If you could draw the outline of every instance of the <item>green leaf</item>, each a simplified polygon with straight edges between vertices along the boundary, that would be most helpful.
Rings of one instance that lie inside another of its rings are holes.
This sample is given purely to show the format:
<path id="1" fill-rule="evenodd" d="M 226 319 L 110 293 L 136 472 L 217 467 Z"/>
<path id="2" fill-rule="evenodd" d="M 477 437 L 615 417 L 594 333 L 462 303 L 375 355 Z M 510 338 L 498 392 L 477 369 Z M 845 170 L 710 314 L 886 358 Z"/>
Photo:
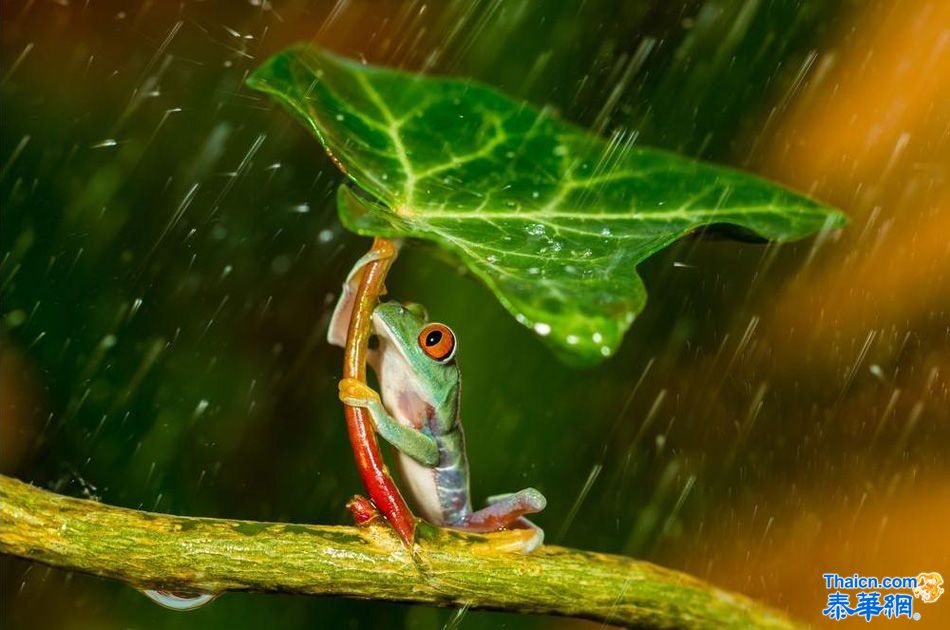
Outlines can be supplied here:
<path id="1" fill-rule="evenodd" d="M 310 46 L 294 46 L 271 58 L 248 79 L 251 86 L 274 96 L 310 127 L 342 170 L 375 199 L 365 200 L 343 187 L 338 210 L 345 225 L 359 234 L 428 239 L 457 254 L 473 273 L 480 277 L 514 316 L 567 356 L 590 364 L 611 354 L 646 301 L 646 291 L 634 267 L 647 257 L 701 226 L 730 223 L 770 240 L 785 241 L 844 225 L 845 216 L 814 201 L 753 176 L 615 139 L 611 143 L 558 119 L 551 111 L 539 110 L 471 81 L 415 75 L 358 63 Z"/>

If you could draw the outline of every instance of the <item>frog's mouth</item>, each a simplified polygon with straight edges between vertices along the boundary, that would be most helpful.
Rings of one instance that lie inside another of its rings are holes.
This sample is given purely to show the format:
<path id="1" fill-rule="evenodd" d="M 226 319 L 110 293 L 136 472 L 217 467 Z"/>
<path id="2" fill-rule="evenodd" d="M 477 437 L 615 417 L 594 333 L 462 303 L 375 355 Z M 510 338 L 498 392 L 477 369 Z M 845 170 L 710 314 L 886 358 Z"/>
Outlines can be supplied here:
<path id="1" fill-rule="evenodd" d="M 417 384 L 412 376 L 413 370 L 410 358 L 406 355 L 403 344 L 399 343 L 398 333 L 388 326 L 386 320 L 374 313 L 374 326 L 381 348 L 395 347 L 399 352 L 388 354 L 386 361 L 380 360 L 378 375 L 384 388 L 398 393 L 397 399 L 389 401 L 393 406 L 390 411 L 400 423 L 417 428 L 424 426 L 433 408 L 425 400 L 417 388 Z"/>
<path id="2" fill-rule="evenodd" d="M 373 327 L 372 325 L 373 332 L 377 337 L 380 345 L 388 343 L 398 346 L 395 342 L 393 330 L 390 327 L 384 318 L 379 315 L 379 313 L 374 312 L 372 316 Z M 400 348 L 400 354 L 403 354 L 402 350 Z"/>

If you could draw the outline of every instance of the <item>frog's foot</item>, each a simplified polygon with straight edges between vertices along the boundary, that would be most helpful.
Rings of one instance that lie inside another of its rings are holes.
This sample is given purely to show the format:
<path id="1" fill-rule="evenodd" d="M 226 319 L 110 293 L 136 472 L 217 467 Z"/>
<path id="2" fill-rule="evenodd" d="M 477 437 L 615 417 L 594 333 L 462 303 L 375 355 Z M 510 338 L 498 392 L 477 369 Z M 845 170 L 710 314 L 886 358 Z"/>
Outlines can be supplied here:
<path id="1" fill-rule="evenodd" d="M 349 378 L 345 378 L 340 380 L 338 387 L 339 391 L 339 398 L 343 403 L 352 407 L 367 407 L 375 403 L 380 403 L 380 398 L 378 393 L 365 383 L 357 379 Z"/>
<path id="2" fill-rule="evenodd" d="M 520 517 L 508 526 L 508 529 L 522 529 L 531 530 L 533 535 L 525 542 L 522 548 L 522 553 L 531 553 L 541 546 L 544 540 L 544 530 L 525 517 Z"/>
<path id="3" fill-rule="evenodd" d="M 538 548 L 543 542 L 545 532 L 523 516 L 542 511 L 546 505 L 546 498 L 539 492 L 531 487 L 518 492 L 489 497 L 486 507 L 471 514 L 461 525 L 461 529 L 478 532 L 490 532 L 505 529 L 525 529 L 532 530 L 533 534 L 521 548 L 522 552 L 529 553 Z"/>
<path id="4" fill-rule="evenodd" d="M 362 527 L 372 524 L 380 520 L 381 515 L 374 504 L 368 499 L 361 495 L 355 495 L 347 502 L 346 506 L 352 514 L 355 522 L 357 526 Z"/>
<path id="5" fill-rule="evenodd" d="M 524 515 L 536 513 L 542 511 L 546 505 L 546 499 L 540 492 L 532 488 L 528 488 L 518 492 L 490 497 L 487 506 L 469 515 L 461 525 L 462 529 L 477 532 L 489 532 L 507 529 L 535 529 L 538 533 L 527 552 L 533 551 L 543 540 L 543 531 L 525 518 Z"/>
<path id="6" fill-rule="evenodd" d="M 358 260 L 348 275 L 343 286 L 343 290 L 332 315 L 327 335 L 327 339 L 330 344 L 345 347 L 348 329 L 355 301 L 357 289 L 362 278 L 364 269 L 369 263 L 395 257 L 398 249 L 391 245 L 383 248 L 374 248 Z"/>

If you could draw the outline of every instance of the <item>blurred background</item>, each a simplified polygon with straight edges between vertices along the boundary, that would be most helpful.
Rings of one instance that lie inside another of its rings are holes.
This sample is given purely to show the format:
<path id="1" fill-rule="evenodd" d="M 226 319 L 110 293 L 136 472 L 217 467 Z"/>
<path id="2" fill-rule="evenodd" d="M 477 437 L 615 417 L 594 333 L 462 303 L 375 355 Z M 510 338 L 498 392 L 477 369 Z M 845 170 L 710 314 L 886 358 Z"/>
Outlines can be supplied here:
<path id="1" fill-rule="evenodd" d="M 826 594 L 820 574 L 913 575 L 926 570 L 950 575 L 950 384 L 950 2 L 905 2 L 716 0 L 615 2 L 452 1 L 432 4 L 373 0 L 126 3 L 29 0 L 2 2 L 0 168 L 0 470 L 48 489 L 122 506 L 188 515 L 320 523 L 349 523 L 343 503 L 359 488 L 335 391 L 343 356 L 323 341 L 330 308 L 345 274 L 370 241 L 344 232 L 335 215 L 334 192 L 342 177 L 305 129 L 242 81 L 266 56 L 303 39 L 367 61 L 476 78 L 604 134 L 635 134 L 637 141 L 757 172 L 842 208 L 853 221 L 840 233 L 781 247 L 686 239 L 640 267 L 651 298 L 617 355 L 593 370 L 579 371 L 556 362 L 540 341 L 514 321 L 475 280 L 418 247 L 407 248 L 388 281 L 392 296 L 423 303 L 459 334 L 474 499 L 531 485 L 546 493 L 550 505 L 536 520 L 555 543 L 635 556 L 688 572 L 820 624 Z M 580 621 L 333 599 L 231 593 L 193 614 L 165 612 L 128 587 L 3 557 L 2 612 L 8 628 L 323 627 L 489 628 L 582 627 Z M 949 627 L 950 603 L 917 604 L 922 626 Z"/>

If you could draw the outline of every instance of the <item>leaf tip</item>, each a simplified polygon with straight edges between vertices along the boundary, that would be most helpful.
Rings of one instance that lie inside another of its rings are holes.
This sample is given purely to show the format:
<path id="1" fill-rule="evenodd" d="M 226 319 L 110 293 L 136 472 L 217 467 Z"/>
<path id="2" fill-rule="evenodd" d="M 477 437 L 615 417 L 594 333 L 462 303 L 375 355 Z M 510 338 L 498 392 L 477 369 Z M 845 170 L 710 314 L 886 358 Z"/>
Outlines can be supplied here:
<path id="1" fill-rule="evenodd" d="M 845 227 L 850 221 L 849 217 L 843 212 L 832 207 L 826 207 L 828 215 L 825 229 L 830 230 L 839 229 Z"/>

